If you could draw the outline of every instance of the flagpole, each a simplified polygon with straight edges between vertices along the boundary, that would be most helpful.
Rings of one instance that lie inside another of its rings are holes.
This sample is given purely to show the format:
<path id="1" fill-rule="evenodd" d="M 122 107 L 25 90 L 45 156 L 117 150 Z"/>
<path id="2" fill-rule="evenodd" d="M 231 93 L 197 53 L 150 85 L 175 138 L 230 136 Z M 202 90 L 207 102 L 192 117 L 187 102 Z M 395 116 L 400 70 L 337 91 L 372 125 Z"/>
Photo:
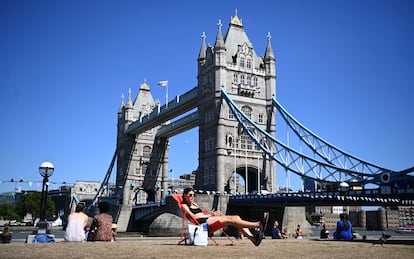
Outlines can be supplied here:
<path id="1" fill-rule="evenodd" d="M 236 138 L 236 126 L 234 126 L 234 130 L 233 143 L 234 162 L 234 181 L 235 195 L 237 195 L 237 170 L 236 153 L 236 142 L 235 144 Z"/>
<path id="2" fill-rule="evenodd" d="M 158 84 L 160 86 L 165 86 L 166 88 L 166 93 L 165 98 L 166 104 L 165 104 L 168 109 L 168 80 L 162 80 L 164 81 L 159 81 Z"/>
<path id="3" fill-rule="evenodd" d="M 168 109 L 168 83 L 167 81 L 166 88 L 166 98 L 165 96 L 166 100 L 166 106 Z"/>
<path id="4" fill-rule="evenodd" d="M 248 175 L 247 160 L 247 136 L 245 139 L 245 177 L 246 175 L 245 184 L 245 193 L 247 196 L 248 192 Z"/>

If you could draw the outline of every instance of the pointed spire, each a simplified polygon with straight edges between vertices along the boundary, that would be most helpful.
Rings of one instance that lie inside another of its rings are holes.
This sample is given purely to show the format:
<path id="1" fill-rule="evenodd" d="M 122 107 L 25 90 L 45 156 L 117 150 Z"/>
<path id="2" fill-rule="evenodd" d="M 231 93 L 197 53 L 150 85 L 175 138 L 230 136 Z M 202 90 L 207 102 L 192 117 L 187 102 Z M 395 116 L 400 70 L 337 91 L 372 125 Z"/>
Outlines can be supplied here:
<path id="1" fill-rule="evenodd" d="M 146 82 L 146 78 L 144 78 L 144 83 L 140 85 L 140 90 L 150 91 L 150 87 L 149 86 Z"/>
<path id="2" fill-rule="evenodd" d="M 221 31 L 222 24 L 220 19 L 217 25 L 218 25 L 218 31 L 216 40 L 214 48 L 216 50 L 226 50 L 224 42 Z"/>
<path id="3" fill-rule="evenodd" d="M 205 32 L 203 32 L 201 38 L 202 36 L 202 43 L 199 54 L 198 60 L 200 61 L 205 59 L 206 55 L 206 42 L 205 44 L 206 37 Z"/>
<path id="4" fill-rule="evenodd" d="M 275 57 L 272 49 L 271 42 L 271 36 L 269 31 L 267 35 L 268 43 L 266 49 L 265 56 L 265 60 L 271 59 L 269 60 L 275 60 Z"/>
<path id="5" fill-rule="evenodd" d="M 235 16 L 233 17 L 231 17 L 231 21 L 230 24 L 235 25 L 237 25 L 243 27 L 242 20 L 238 18 L 238 11 L 239 10 L 235 9 Z"/>
<path id="6" fill-rule="evenodd" d="M 128 98 L 126 106 L 126 108 L 133 108 L 132 100 L 131 98 L 131 94 L 132 92 L 130 88 L 129 87 L 128 94 Z"/>

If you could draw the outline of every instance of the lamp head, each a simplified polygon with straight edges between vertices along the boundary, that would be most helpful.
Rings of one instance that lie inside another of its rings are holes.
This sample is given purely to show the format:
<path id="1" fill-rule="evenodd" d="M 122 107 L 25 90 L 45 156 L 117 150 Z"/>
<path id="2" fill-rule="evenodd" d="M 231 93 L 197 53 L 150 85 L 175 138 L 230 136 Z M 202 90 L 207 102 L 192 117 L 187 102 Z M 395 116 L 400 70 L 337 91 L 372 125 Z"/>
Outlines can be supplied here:
<path id="1" fill-rule="evenodd" d="M 39 173 L 44 177 L 48 177 L 52 175 L 54 171 L 54 165 L 51 163 L 47 161 L 45 162 L 43 162 L 39 167 Z"/>

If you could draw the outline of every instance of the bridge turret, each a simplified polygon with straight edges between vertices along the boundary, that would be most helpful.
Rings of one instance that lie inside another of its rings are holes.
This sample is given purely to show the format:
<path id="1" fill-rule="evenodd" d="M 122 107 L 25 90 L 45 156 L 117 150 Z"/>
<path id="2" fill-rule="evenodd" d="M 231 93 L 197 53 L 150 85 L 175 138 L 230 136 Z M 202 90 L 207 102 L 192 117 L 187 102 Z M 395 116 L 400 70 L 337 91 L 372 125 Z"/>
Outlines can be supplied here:
<path id="1" fill-rule="evenodd" d="M 217 25 L 218 25 L 218 31 L 214 48 L 214 50 L 216 53 L 219 52 L 221 53 L 226 51 L 226 49 L 222 35 L 222 34 L 221 30 L 222 26 L 221 20 L 220 19 Z M 216 64 L 217 66 L 217 63 Z"/>
<path id="2" fill-rule="evenodd" d="M 216 40 L 214 47 L 214 63 L 216 68 L 215 71 L 215 93 L 217 100 L 217 102 L 220 97 L 221 87 L 221 85 L 225 84 L 226 80 L 227 71 L 226 70 L 226 49 L 221 30 L 222 24 L 220 19 L 217 25 L 218 25 L 218 30 Z"/>
<path id="3" fill-rule="evenodd" d="M 131 94 L 132 92 L 130 88 L 128 91 L 128 96 L 127 103 L 126 103 L 124 111 L 125 111 L 125 121 L 128 122 L 132 122 L 133 120 L 133 107 L 131 98 Z"/>
<path id="4" fill-rule="evenodd" d="M 205 41 L 206 37 L 205 32 L 203 32 L 202 37 L 202 43 L 199 54 L 198 59 L 198 61 L 199 65 L 203 66 L 205 64 L 206 60 L 206 43 Z"/>
<path id="5" fill-rule="evenodd" d="M 269 117 L 274 115 L 272 107 L 271 95 L 266 95 L 266 87 L 275 86 L 275 77 L 268 76 L 265 72 L 264 58 L 257 55 L 244 29 L 242 21 L 238 16 L 236 11 L 236 15 L 231 18 L 228 29 L 223 39 L 221 21 L 218 22 L 218 30 L 214 47 L 208 46 L 198 57 L 198 87 L 199 143 L 199 165 L 196 179 L 195 188 L 202 190 L 237 192 L 244 191 L 248 192 L 259 191 L 261 187 L 270 190 L 274 181 L 270 174 L 274 172 L 275 164 L 258 152 L 252 142 L 247 135 L 237 129 L 237 122 L 228 107 L 223 105 L 221 93 L 222 87 L 244 111 L 250 115 L 251 119 L 262 125 L 265 130 L 274 135 L 275 129 L 274 120 Z M 274 75 L 274 55 L 269 54 L 266 61 L 273 65 L 272 75 Z M 248 186 L 243 188 L 236 182 L 243 177 Z M 268 53 L 273 53 L 270 47 Z M 265 81 L 268 77 L 270 83 Z"/>
<path id="6" fill-rule="evenodd" d="M 276 61 L 274 53 L 271 44 L 271 37 L 270 32 L 268 32 L 267 37 L 268 41 L 265 53 L 264 60 L 265 70 L 266 92 L 266 99 L 271 101 L 272 97 L 277 95 L 276 94 Z"/>

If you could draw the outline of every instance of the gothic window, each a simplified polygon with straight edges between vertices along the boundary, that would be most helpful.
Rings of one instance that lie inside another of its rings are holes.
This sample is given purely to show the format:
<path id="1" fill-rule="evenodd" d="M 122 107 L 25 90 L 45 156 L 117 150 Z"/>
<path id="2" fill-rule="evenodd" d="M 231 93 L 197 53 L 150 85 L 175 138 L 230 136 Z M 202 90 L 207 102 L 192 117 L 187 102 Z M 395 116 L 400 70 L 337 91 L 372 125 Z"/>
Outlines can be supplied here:
<path id="1" fill-rule="evenodd" d="M 151 147 L 149 146 L 144 146 L 143 149 L 143 157 L 150 157 L 151 153 Z"/>
<path id="2" fill-rule="evenodd" d="M 214 149 L 214 139 L 212 138 L 208 138 L 210 139 L 206 139 L 204 142 L 205 148 L 205 152 L 206 152 L 210 151 Z"/>
<path id="3" fill-rule="evenodd" d="M 252 150 L 252 146 L 253 146 L 252 140 L 248 137 L 247 144 L 247 148 L 248 150 Z"/>
<path id="4" fill-rule="evenodd" d="M 214 139 L 213 137 L 210 141 L 210 150 L 213 150 L 214 148 Z"/>
<path id="5" fill-rule="evenodd" d="M 245 66 L 245 59 L 246 58 L 242 57 L 240 59 L 240 68 L 244 68 Z"/>
<path id="6" fill-rule="evenodd" d="M 233 137 L 231 134 L 227 136 L 227 146 L 231 148 L 233 147 Z"/>
<path id="7" fill-rule="evenodd" d="M 259 123 L 263 123 L 263 114 L 259 114 L 258 117 L 258 121 Z"/>
<path id="8" fill-rule="evenodd" d="M 211 162 L 210 175 L 210 183 L 213 184 L 215 183 L 215 162 L 213 161 Z"/>
<path id="9" fill-rule="evenodd" d="M 249 58 L 247 58 L 246 67 L 249 69 L 251 69 L 251 59 Z"/>
<path id="10" fill-rule="evenodd" d="M 229 119 L 234 119 L 234 117 L 233 113 L 231 109 L 229 109 L 228 118 Z"/>
<path id="11" fill-rule="evenodd" d="M 245 75 L 242 74 L 240 77 L 240 80 L 243 85 L 245 84 Z"/>
<path id="12" fill-rule="evenodd" d="M 247 136 L 245 135 L 241 135 L 240 138 L 240 148 L 242 149 L 246 149 L 247 145 Z"/>
<path id="13" fill-rule="evenodd" d="M 252 115 L 252 110 L 251 108 L 247 106 L 243 106 L 242 109 L 243 113 L 244 112 L 250 119 Z"/>
<path id="14" fill-rule="evenodd" d="M 247 85 L 249 85 L 250 87 L 251 83 L 251 77 L 249 74 L 247 77 Z"/>
<path id="15" fill-rule="evenodd" d="M 208 122 L 214 121 L 214 111 L 209 111 L 205 113 L 205 123 L 210 123 Z"/>
<path id="16" fill-rule="evenodd" d="M 209 181 L 209 162 L 205 162 L 204 167 L 204 175 L 203 179 L 204 177 L 203 181 L 204 179 L 204 185 L 207 185 Z"/>
<path id="17" fill-rule="evenodd" d="M 236 84 L 238 83 L 238 77 L 237 73 L 234 73 L 233 76 L 233 83 Z"/>
<path id="18" fill-rule="evenodd" d="M 254 86 L 257 87 L 258 85 L 258 78 L 256 77 L 254 77 Z"/>
<path id="19" fill-rule="evenodd" d="M 241 144 L 240 142 L 241 149 L 248 150 L 252 150 L 253 146 L 253 142 L 248 135 L 244 134 L 240 136 L 241 138 L 240 140 Z"/>

